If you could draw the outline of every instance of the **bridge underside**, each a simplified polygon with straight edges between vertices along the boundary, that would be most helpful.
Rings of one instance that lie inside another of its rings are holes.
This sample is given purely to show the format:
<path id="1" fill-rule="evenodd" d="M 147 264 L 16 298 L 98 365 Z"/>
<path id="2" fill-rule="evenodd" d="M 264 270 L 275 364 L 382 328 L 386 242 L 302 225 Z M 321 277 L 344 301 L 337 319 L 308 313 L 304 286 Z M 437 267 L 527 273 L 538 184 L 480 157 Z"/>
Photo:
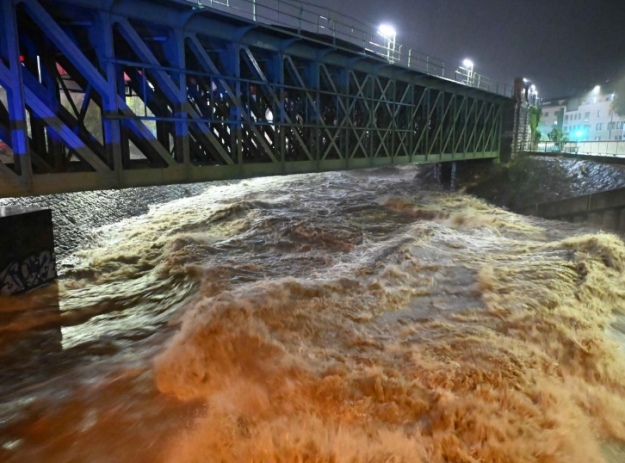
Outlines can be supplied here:
<path id="1" fill-rule="evenodd" d="M 425 163 L 499 157 L 503 97 L 393 65 L 385 59 L 346 43 L 338 44 L 316 35 L 305 37 L 292 30 L 253 23 L 247 20 L 171 0 L 6 0 L 0 8 L 0 128 L 0 196 L 26 195 L 357 168 L 408 163 Z"/>

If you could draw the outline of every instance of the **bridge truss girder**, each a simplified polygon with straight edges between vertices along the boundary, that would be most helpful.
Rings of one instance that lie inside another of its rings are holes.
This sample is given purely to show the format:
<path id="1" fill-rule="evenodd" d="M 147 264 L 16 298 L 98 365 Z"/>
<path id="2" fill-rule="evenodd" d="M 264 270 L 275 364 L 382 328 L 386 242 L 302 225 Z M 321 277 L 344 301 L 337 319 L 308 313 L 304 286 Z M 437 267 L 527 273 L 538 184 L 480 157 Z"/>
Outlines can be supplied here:
<path id="1" fill-rule="evenodd" d="M 425 163 L 499 157 L 503 97 L 405 69 L 360 50 L 347 51 L 324 42 L 323 37 L 304 37 L 283 28 L 262 26 L 206 9 L 193 9 L 188 3 L 139 0 L 107 0 L 94 7 L 91 0 L 8 0 L 0 8 L 0 25 L 8 32 L 0 37 L 0 139 L 7 145 L 0 159 L 0 196 L 37 194 L 356 168 L 407 163 Z"/>

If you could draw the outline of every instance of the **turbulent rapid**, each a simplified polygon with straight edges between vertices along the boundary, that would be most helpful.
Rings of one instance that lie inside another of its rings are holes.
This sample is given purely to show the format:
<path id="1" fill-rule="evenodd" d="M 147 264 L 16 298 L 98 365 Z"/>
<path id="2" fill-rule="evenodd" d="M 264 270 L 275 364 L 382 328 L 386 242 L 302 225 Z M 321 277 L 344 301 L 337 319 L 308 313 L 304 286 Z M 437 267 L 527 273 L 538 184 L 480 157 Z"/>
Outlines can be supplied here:
<path id="1" fill-rule="evenodd" d="M 81 247 L 61 257 L 62 277 L 58 284 L 12 299 L 0 299 L 0 392 L 0 462 L 404 463 L 413 462 L 615 463 L 625 461 L 625 248 L 619 237 L 574 225 L 519 216 L 469 196 L 424 188 L 416 179 L 414 167 L 258 179 L 202 186 L 200 194 L 150 206 L 149 212 L 95 228 Z"/>

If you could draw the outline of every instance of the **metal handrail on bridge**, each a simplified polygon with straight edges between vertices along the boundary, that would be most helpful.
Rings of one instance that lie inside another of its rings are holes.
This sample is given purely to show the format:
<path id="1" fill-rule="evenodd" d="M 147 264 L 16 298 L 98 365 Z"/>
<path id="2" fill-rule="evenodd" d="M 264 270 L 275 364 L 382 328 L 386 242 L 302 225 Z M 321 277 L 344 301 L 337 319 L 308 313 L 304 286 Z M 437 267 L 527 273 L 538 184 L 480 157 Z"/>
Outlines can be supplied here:
<path id="1" fill-rule="evenodd" d="M 303 1 L 291 0 L 183 0 L 200 8 L 211 8 L 266 25 L 277 25 L 293 29 L 297 34 L 312 33 L 329 37 L 335 46 L 342 47 L 346 43 L 360 47 L 363 53 L 372 53 L 394 64 L 416 70 L 429 75 L 451 79 L 469 86 L 506 96 L 512 96 L 513 86 L 497 83 L 489 78 L 460 66 L 450 72 L 446 65 L 445 61 L 420 52 L 413 48 L 406 48 L 401 44 L 397 44 L 395 36 L 383 34 L 372 25 L 347 16 L 327 8 Z"/>

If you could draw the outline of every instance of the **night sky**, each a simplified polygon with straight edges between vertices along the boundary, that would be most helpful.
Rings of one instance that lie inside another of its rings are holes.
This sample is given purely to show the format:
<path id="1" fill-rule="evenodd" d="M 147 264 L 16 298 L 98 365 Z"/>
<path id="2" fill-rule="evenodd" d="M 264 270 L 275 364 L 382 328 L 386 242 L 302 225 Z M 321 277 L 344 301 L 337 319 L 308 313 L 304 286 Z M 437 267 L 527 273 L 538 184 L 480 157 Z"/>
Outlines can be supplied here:
<path id="1" fill-rule="evenodd" d="M 536 84 L 541 97 L 545 98 L 568 95 L 625 75 L 625 2 L 621 0 L 341 0 L 307 0 L 310 2 L 376 25 L 383 22 L 393 24 L 397 31 L 397 42 L 445 60 L 451 71 L 468 56 L 475 64 L 475 71 L 496 80 L 512 84 L 514 77 L 526 77 Z"/>

